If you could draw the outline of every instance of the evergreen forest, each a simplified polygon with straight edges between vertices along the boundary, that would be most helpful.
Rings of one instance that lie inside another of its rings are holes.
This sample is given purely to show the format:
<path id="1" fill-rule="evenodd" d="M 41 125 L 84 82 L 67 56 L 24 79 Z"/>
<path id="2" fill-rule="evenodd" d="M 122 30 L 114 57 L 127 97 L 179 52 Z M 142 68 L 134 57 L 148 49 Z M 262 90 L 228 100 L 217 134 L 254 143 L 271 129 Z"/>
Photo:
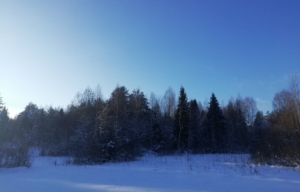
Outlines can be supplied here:
<path id="1" fill-rule="evenodd" d="M 53 107 L 43 108 L 39 107 L 33 103 L 29 103 L 21 113 L 14 118 L 9 118 L 9 113 L 5 105 L 5 98 L 0 97 L 0 167 L 10 167 L 25 166 L 30 167 L 32 159 L 32 151 L 37 150 L 41 156 L 71 156 L 74 164 L 98 164 L 109 162 L 131 161 L 149 152 L 160 155 L 189 153 L 194 154 L 219 153 L 250 153 L 253 161 L 257 163 L 278 164 L 289 166 L 296 166 L 300 164 L 300 95 L 299 76 L 295 75 L 290 78 L 289 86 L 274 95 L 272 111 L 265 114 L 257 109 L 256 102 L 252 97 L 241 97 L 231 98 L 226 105 L 221 106 L 216 95 L 212 93 L 208 102 L 202 103 L 194 99 L 189 99 L 185 89 L 181 87 L 177 94 L 172 88 L 168 88 L 161 98 L 152 93 L 148 98 L 139 88 L 131 92 L 124 86 L 117 86 L 112 92 L 108 99 L 104 100 L 99 89 L 94 90 L 87 88 L 83 91 L 78 93 L 66 109 Z"/>

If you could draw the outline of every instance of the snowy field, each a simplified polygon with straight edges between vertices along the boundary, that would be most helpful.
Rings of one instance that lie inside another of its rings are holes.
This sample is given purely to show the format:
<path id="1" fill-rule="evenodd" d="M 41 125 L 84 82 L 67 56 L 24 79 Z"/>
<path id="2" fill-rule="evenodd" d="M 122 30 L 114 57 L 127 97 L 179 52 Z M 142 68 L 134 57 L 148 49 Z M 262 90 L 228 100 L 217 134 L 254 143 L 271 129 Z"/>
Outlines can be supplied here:
<path id="1" fill-rule="evenodd" d="M 60 191 L 68 192 L 73 191 L 79 192 L 84 191 L 120 192 L 136 192 L 140 191 L 147 192 L 174 192 L 185 191 L 190 192 L 213 191 L 292 191 L 300 191 L 300 170 L 291 168 L 271 166 L 254 166 L 249 164 L 249 159 L 248 155 L 197 155 L 167 156 L 159 157 L 152 155 L 147 155 L 134 162 L 118 163 L 109 163 L 101 165 L 87 166 L 82 166 L 66 165 L 67 158 L 36 157 L 31 168 L 26 168 L 0 169 L 0 191 L 3 192 L 41 191 L 45 192 Z"/>

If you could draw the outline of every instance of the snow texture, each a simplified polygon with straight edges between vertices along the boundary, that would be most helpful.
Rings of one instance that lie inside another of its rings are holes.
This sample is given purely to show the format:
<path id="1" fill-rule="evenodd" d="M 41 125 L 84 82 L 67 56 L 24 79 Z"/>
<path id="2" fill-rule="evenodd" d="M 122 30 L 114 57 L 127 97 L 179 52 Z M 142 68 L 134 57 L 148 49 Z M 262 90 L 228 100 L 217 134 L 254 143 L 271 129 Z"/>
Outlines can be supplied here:
<path id="1" fill-rule="evenodd" d="M 121 163 L 109 163 L 101 165 L 78 166 L 72 165 L 67 165 L 69 158 L 60 158 L 38 157 L 35 160 L 31 168 L 24 167 L 8 169 L 0 168 L 0 191 L 4 192 L 41 191 L 45 192 L 60 191 L 69 192 L 73 191 L 77 192 L 86 191 L 117 192 L 176 192 L 183 191 L 190 192 L 213 191 L 273 191 L 299 191 L 300 187 L 300 170 L 298 169 L 276 166 L 255 166 L 249 162 L 249 155 L 193 155 L 171 156 L 164 156 L 146 155 L 137 161 Z"/>

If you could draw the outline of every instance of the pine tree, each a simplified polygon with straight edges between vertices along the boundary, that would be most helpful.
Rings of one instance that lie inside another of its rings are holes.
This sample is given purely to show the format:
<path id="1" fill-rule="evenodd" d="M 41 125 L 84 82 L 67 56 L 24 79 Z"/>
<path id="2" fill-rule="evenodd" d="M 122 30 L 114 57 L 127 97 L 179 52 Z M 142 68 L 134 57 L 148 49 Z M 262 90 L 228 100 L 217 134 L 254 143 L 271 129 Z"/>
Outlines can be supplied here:
<path id="1" fill-rule="evenodd" d="M 180 93 L 179 97 L 178 104 L 175 115 L 175 124 L 174 122 L 175 127 L 174 131 L 174 135 L 176 139 L 177 149 L 180 150 L 178 151 L 187 149 L 188 145 L 189 124 L 189 105 L 185 91 L 183 87 L 180 88 Z"/>
<path id="2" fill-rule="evenodd" d="M 224 152 L 225 150 L 225 144 L 226 132 L 225 119 L 223 115 L 222 109 L 220 107 L 216 97 L 215 97 L 214 93 L 213 93 L 210 100 L 208 111 L 204 124 L 205 128 L 205 133 L 204 138 L 205 136 L 206 142 L 207 152 L 211 152 L 213 153 L 220 152 Z"/>

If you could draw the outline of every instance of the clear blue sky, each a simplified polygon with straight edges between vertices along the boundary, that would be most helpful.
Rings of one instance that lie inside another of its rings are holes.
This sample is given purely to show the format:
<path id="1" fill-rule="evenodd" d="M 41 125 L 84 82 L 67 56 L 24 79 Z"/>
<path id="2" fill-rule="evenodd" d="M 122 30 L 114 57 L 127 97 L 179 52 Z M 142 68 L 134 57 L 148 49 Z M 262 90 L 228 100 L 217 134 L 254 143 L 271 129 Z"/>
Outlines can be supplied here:
<path id="1" fill-rule="evenodd" d="M 275 93 L 287 86 L 287 75 L 300 71 L 300 0 L 253 0 L 249 1 L 233 0 L 190 0 L 186 1 L 168 0 L 79 0 L 19 0 L 0 0 L 0 93 L 10 113 L 14 115 L 22 111 L 30 101 L 40 106 L 65 107 L 70 104 L 76 93 L 83 90 L 88 86 L 94 88 L 98 83 L 106 100 L 117 85 L 124 85 L 131 91 L 138 87 L 148 96 L 152 92 L 161 97 L 169 86 L 175 89 L 177 96 L 181 85 L 185 87 L 188 97 L 202 102 L 214 92 L 220 102 L 227 103 L 231 96 L 235 97 L 239 94 L 243 97 L 250 96 L 256 99 L 259 109 L 264 111 L 272 109 L 272 100 Z"/>

